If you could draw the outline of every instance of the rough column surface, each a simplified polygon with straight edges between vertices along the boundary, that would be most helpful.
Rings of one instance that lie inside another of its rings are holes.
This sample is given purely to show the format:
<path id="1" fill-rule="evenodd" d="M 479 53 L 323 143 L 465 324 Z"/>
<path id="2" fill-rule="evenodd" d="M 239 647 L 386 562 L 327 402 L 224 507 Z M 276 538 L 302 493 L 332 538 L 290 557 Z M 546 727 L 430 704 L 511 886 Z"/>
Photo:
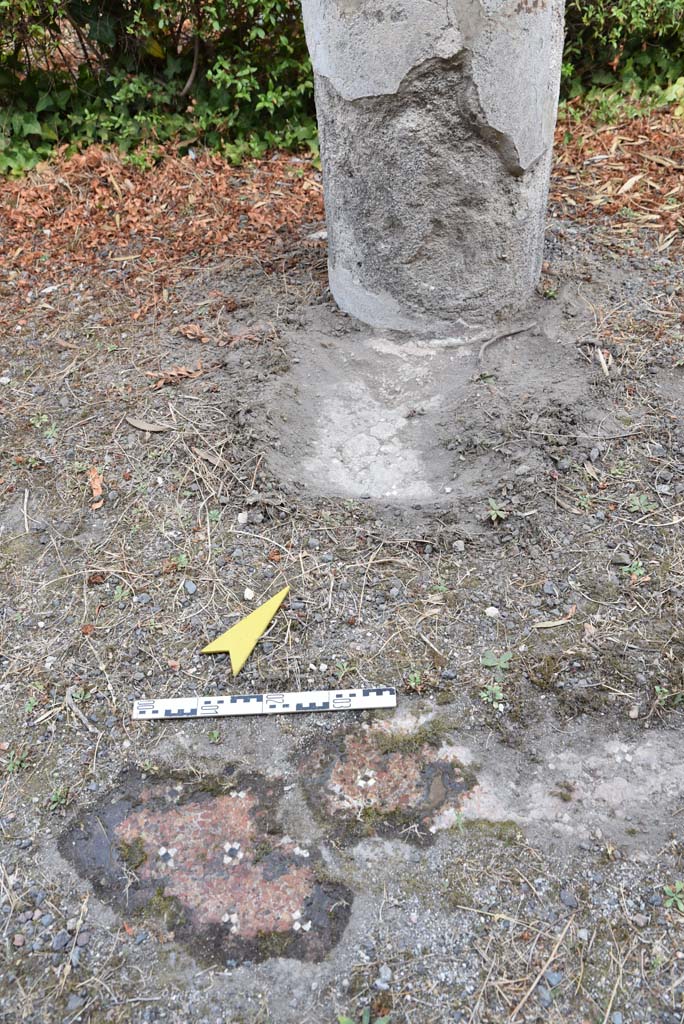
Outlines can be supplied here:
<path id="1" fill-rule="evenodd" d="M 564 0 L 303 0 L 305 27 L 314 68 L 328 221 L 330 289 L 341 308 L 373 326 L 400 330 L 445 331 L 460 321 L 482 324 L 520 308 L 529 298 L 539 278 L 562 53 Z"/>

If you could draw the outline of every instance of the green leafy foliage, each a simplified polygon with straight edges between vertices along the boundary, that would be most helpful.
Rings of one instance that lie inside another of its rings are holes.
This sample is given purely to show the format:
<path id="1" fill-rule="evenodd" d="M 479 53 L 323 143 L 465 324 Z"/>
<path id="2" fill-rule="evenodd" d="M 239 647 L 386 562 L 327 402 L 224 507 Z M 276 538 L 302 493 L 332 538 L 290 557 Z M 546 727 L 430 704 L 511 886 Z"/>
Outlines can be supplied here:
<path id="1" fill-rule="evenodd" d="M 485 668 L 489 669 L 492 674 L 491 681 L 486 683 L 480 693 L 480 697 L 483 702 L 491 705 L 497 712 L 505 707 L 505 694 L 503 686 L 505 679 L 505 674 L 509 671 L 513 657 L 513 652 L 505 652 L 498 654 L 491 650 L 485 650 L 480 659 L 480 664 Z"/>
<path id="2" fill-rule="evenodd" d="M 664 902 L 666 907 L 676 909 L 680 914 L 684 914 L 684 882 L 680 881 L 676 881 L 670 886 L 664 886 L 665 900 Z"/>
<path id="3" fill-rule="evenodd" d="M 144 150 L 153 160 L 160 146 L 172 139 L 181 149 L 204 144 L 237 161 L 275 147 L 316 149 L 312 75 L 297 0 L 197 0 L 192 6 L 177 0 L 147 0 L 134 4 L 113 0 L 0 0 L 0 173 L 22 173 L 49 155 L 57 145 L 115 144 L 131 155 Z"/>
<path id="4" fill-rule="evenodd" d="M 504 678 L 504 673 L 509 670 L 513 656 L 513 652 L 504 652 L 500 656 L 491 650 L 487 650 L 481 657 L 480 662 L 482 666 L 492 670 L 494 677 L 497 682 L 502 682 Z"/>
<path id="5" fill-rule="evenodd" d="M 365 1007 L 360 1018 L 359 1024 L 371 1024 L 371 1011 L 370 1007 Z M 340 1015 L 337 1019 L 339 1024 L 357 1024 L 356 1020 L 346 1015 Z M 391 1019 L 391 1015 L 387 1015 L 374 1018 L 372 1024 L 390 1024 Z"/>
<path id="6" fill-rule="evenodd" d="M 628 497 L 628 511 L 636 513 L 647 514 L 651 512 L 656 511 L 658 506 L 645 494 L 633 494 Z"/>
<path id="7" fill-rule="evenodd" d="M 504 520 L 508 517 L 508 512 L 501 507 L 495 499 L 490 498 L 488 501 L 488 506 L 486 514 L 487 518 L 493 523 L 495 524 Z"/>
<path id="8" fill-rule="evenodd" d="M 498 683 L 487 683 L 480 692 L 480 697 L 483 702 L 490 705 L 496 710 L 502 710 L 504 707 L 505 695 L 502 686 Z"/>
<path id="9" fill-rule="evenodd" d="M 684 0 L 568 0 L 566 7 L 566 42 L 563 67 L 563 85 L 565 96 L 572 97 L 589 92 L 589 99 L 598 98 L 601 91 L 626 91 L 637 98 L 652 93 L 665 102 L 674 102 L 676 96 L 670 97 L 665 94 L 684 76 Z"/>

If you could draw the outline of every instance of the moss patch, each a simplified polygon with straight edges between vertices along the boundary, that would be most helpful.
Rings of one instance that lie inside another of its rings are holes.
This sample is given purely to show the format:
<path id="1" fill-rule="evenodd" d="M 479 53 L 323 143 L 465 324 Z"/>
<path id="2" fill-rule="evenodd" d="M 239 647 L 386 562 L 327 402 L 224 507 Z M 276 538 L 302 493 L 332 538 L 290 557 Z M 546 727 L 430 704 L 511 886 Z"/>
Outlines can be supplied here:
<path id="1" fill-rule="evenodd" d="M 168 931 L 173 931 L 180 926 L 185 923 L 185 916 L 179 900 L 175 897 L 167 896 L 164 891 L 163 887 L 159 887 L 154 894 L 145 905 L 142 912 L 144 916 L 148 915 L 156 919 L 161 920 Z"/>
<path id="2" fill-rule="evenodd" d="M 374 737 L 375 743 L 382 754 L 400 753 L 416 753 L 426 746 L 431 746 L 437 748 L 441 745 L 445 737 L 453 727 L 447 719 L 440 717 L 435 717 L 411 733 L 393 732 L 388 733 L 378 732 Z"/>
<path id="3" fill-rule="evenodd" d="M 497 840 L 507 845 L 516 845 L 524 840 L 524 836 L 518 824 L 510 820 L 494 821 L 487 819 L 469 819 L 464 822 L 465 827 L 468 832 L 483 835 Z"/>
<path id="4" fill-rule="evenodd" d="M 134 871 L 142 865 L 147 859 L 147 855 L 142 837 L 138 837 L 131 843 L 124 841 L 119 842 L 117 849 L 120 857 L 129 868 Z"/>

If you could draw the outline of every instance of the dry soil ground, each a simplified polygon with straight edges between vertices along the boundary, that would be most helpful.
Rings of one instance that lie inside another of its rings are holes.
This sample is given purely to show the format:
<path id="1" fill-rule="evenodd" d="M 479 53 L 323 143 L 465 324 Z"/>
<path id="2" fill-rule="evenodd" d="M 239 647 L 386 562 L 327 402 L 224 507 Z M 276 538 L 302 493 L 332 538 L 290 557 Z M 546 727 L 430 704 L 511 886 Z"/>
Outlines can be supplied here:
<path id="1" fill-rule="evenodd" d="M 288 158 L 239 174 L 208 160 L 135 175 L 110 155 L 43 170 L 7 193 L 1 215 L 4 251 L 0 391 L 3 421 L 0 514 L 2 741 L 0 804 L 0 1018 L 4 1021 L 333 1024 L 339 1015 L 410 1024 L 501 1022 L 680 1024 L 684 1019 L 684 704 L 682 600 L 684 596 L 684 297 L 681 228 L 647 232 L 637 214 L 602 216 L 606 180 L 584 182 L 576 155 L 561 150 L 541 292 L 524 318 L 535 326 L 483 353 L 368 332 L 337 311 L 326 294 L 320 196 L 315 171 Z M 134 697 L 314 688 L 339 682 L 397 685 L 397 712 L 147 724 L 130 722 Z M 287 582 L 291 596 L 237 681 L 224 658 L 200 658 L 204 644 Z M 187 191 L 165 195 L 169 175 Z"/>

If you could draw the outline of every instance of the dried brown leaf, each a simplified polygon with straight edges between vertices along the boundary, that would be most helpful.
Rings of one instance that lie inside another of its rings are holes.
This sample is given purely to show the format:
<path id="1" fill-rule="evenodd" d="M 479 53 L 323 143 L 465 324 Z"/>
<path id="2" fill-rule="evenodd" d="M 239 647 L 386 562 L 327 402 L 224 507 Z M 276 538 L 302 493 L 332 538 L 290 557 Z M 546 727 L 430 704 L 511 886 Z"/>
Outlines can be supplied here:
<path id="1" fill-rule="evenodd" d="M 103 490 L 102 483 L 102 477 L 95 466 L 91 466 L 88 472 L 88 478 L 94 500 L 90 507 L 94 510 L 100 508 L 104 503 L 102 499 Z"/>
<path id="2" fill-rule="evenodd" d="M 207 343 L 209 339 L 199 324 L 195 323 L 191 323 L 179 327 L 178 330 L 180 334 L 187 338 L 197 340 L 203 343 Z"/>
<path id="3" fill-rule="evenodd" d="M 167 425 L 159 423 L 147 421 L 137 417 L 128 415 L 124 418 L 128 424 L 136 429 L 150 433 L 164 432 L 173 429 L 173 426 L 169 424 Z"/>

